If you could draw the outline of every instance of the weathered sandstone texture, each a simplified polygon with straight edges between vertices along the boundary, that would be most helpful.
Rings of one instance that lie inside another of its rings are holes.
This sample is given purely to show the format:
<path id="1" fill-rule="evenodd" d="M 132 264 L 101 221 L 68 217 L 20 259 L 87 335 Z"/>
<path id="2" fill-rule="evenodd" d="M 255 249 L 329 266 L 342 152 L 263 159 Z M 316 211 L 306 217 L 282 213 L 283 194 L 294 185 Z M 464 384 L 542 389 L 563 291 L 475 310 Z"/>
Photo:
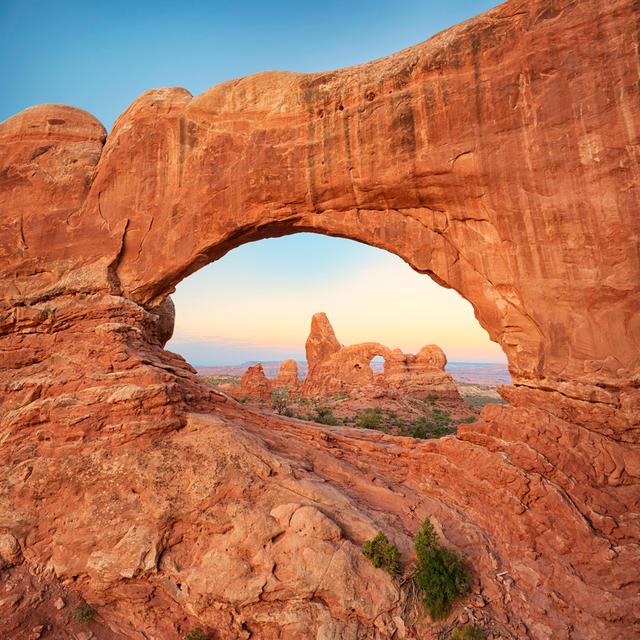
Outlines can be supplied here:
<path id="1" fill-rule="evenodd" d="M 52 105 L 35 106 L 0 124 L 0 522 L 3 570 L 0 635 L 18 636 L 15 626 L 32 604 L 6 572 L 20 572 L 93 605 L 115 637 L 176 639 L 195 624 L 215 630 L 216 638 L 415 638 L 398 584 L 363 561 L 357 547 L 379 528 L 400 546 L 405 566 L 411 561 L 410 538 L 428 513 L 447 544 L 467 553 L 474 570 L 474 596 L 462 606 L 517 638 L 625 640 L 639 635 L 640 429 L 640 67 L 638 56 L 640 5 L 636 0 L 514 0 L 393 56 L 353 68 L 317 74 L 268 73 L 226 82 L 196 97 L 179 88 L 149 90 L 123 113 L 108 136 L 96 118 L 75 108 Z M 473 305 L 477 319 L 507 354 L 514 383 L 501 391 L 509 406 L 488 405 L 477 423 L 460 427 L 458 436 L 422 442 L 370 432 L 320 426 L 252 413 L 206 385 L 183 359 L 162 349 L 171 327 L 170 292 L 186 276 L 246 241 L 308 230 L 357 240 L 394 252 L 415 269 L 460 292 Z M 52 630 L 49 637 L 68 637 L 64 630 Z"/>
<path id="2" fill-rule="evenodd" d="M 259 363 L 248 367 L 242 376 L 237 391 L 238 397 L 265 401 L 270 400 L 273 386 L 272 381 L 267 378 L 264 372 L 262 365 Z"/>
<path id="3" fill-rule="evenodd" d="M 426 345 L 417 355 L 403 353 L 398 349 L 391 349 L 379 343 L 372 342 L 343 346 L 338 342 L 330 322 L 325 313 L 317 313 L 312 317 L 310 333 L 306 343 L 308 363 L 308 373 L 301 390 L 304 395 L 321 397 L 343 392 L 374 396 L 390 392 L 396 392 L 401 395 L 423 398 L 433 393 L 463 402 L 451 376 L 445 373 L 446 355 L 437 345 Z M 369 365 L 375 356 L 384 357 L 384 372 L 375 374 Z"/>
<path id="4" fill-rule="evenodd" d="M 289 359 L 282 362 L 277 376 L 273 383 L 274 388 L 285 388 L 291 390 L 296 391 L 300 385 L 297 362 L 291 359 Z"/>

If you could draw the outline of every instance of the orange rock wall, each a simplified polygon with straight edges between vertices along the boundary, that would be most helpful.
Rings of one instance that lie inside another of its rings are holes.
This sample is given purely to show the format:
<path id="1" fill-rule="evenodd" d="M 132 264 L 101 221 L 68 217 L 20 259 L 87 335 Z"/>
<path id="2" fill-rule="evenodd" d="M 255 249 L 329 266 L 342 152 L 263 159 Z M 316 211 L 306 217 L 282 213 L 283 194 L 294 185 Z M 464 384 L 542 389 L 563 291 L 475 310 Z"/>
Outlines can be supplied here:
<path id="1" fill-rule="evenodd" d="M 222 638 L 417 637 L 404 621 L 395 584 L 362 562 L 357 548 L 375 529 L 384 529 L 411 562 L 410 537 L 429 513 L 447 544 L 467 552 L 474 568 L 475 614 L 517 638 L 627 639 L 638 634 L 640 357 L 639 170 L 640 96 L 637 37 L 640 7 L 634 0 L 513 0 L 399 54 L 358 67 L 318 74 L 268 73 L 227 82 L 193 98 L 184 88 L 147 91 L 122 114 L 110 134 L 88 113 L 54 104 L 34 107 L 0 124 L 0 498 L 0 532 L 19 542 L 17 561 L 79 593 L 99 608 L 101 619 L 123 637 L 142 638 L 142 628 L 170 639 L 184 636 L 187 621 L 198 621 Z M 477 424 L 462 426 L 456 438 L 424 443 L 255 415 L 216 393 L 179 357 L 162 350 L 171 326 L 167 297 L 181 279 L 246 241 L 308 230 L 358 240 L 396 253 L 415 269 L 460 292 L 474 307 L 477 319 L 506 352 L 515 385 L 502 389 L 509 407 L 488 406 Z"/>

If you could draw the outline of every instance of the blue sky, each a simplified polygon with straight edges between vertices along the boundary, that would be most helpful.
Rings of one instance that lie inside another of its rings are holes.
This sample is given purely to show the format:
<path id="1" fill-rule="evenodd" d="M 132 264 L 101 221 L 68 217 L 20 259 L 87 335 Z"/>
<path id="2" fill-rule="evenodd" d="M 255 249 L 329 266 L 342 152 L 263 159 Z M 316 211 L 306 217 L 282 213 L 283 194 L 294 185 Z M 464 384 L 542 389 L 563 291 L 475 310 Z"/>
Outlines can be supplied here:
<path id="1" fill-rule="evenodd" d="M 3 88 L 0 109 L 0 121 L 33 104 L 48 102 L 70 104 L 90 111 L 110 129 L 117 115 L 144 90 L 161 86 L 184 86 L 194 95 L 221 81 L 266 70 L 319 71 L 360 63 L 389 54 L 422 41 L 445 28 L 491 8 L 497 2 L 474 0 L 457 0 L 453 2 L 432 2 L 425 0 L 377 0 L 304 2 L 157 0 L 150 2 L 131 0 L 1 0 L 0 5 L 0 65 Z"/>
<path id="2" fill-rule="evenodd" d="M 291 2 L 144 1 L 0 0 L 0 70 L 3 88 L 0 97 L 0 121 L 38 102 L 67 103 L 90 111 L 109 129 L 118 115 L 144 90 L 162 86 L 181 86 L 196 94 L 219 82 L 265 70 L 321 71 L 365 62 L 411 46 L 452 25 L 492 8 L 496 1 L 460 0 L 449 3 L 420 0 Z M 303 234 L 245 245 L 182 282 L 174 295 L 177 311 L 176 337 L 169 346 L 197 365 L 302 356 L 310 313 L 324 309 L 332 318 L 339 337 L 345 344 L 370 339 L 409 350 L 434 341 L 444 347 L 451 360 L 505 360 L 500 350 L 479 327 L 468 302 L 415 273 L 395 256 L 346 240 Z"/>

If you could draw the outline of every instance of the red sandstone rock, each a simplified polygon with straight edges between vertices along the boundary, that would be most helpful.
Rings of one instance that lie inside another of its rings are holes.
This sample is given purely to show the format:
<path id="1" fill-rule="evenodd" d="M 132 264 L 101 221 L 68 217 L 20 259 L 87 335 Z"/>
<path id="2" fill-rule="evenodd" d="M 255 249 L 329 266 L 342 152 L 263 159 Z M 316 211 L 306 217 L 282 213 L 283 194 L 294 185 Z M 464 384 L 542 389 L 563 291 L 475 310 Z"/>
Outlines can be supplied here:
<path id="1" fill-rule="evenodd" d="M 333 329 L 325 313 L 321 312 L 312 316 L 310 332 L 305 345 L 306 356 L 309 374 L 317 364 L 323 361 L 332 354 L 340 350 L 341 346 L 336 337 Z"/>
<path id="2" fill-rule="evenodd" d="M 238 392 L 239 397 L 265 401 L 271 399 L 272 386 L 272 382 L 265 376 L 262 365 L 258 363 L 247 368 L 240 381 Z"/>
<path id="3" fill-rule="evenodd" d="M 114 637 L 140 638 L 141 630 L 169 640 L 183 637 L 192 625 L 210 626 L 219 638 L 402 637 L 402 601 L 389 578 L 363 562 L 356 549 L 375 530 L 384 529 L 410 561 L 410 536 L 429 513 L 448 544 L 466 552 L 475 571 L 475 588 L 490 605 L 478 610 L 518 638 L 625 640 L 638 634 L 640 363 L 639 162 L 640 102 L 636 35 L 640 9 L 634 1 L 514 0 L 396 55 L 354 68 L 319 74 L 268 73 L 224 83 L 195 98 L 182 88 L 147 91 L 124 112 L 105 141 L 104 128 L 86 112 L 56 105 L 36 106 L 0 124 L 0 469 L 0 530 L 19 541 L 23 562 L 0 573 L 27 582 L 35 572 L 57 588 L 68 582 L 98 610 Z M 458 436 L 425 443 L 369 432 L 325 427 L 251 413 L 207 386 L 182 359 L 161 349 L 168 332 L 164 302 L 180 279 L 245 242 L 298 230 L 346 237 L 386 249 L 470 300 L 479 321 L 507 353 L 515 385 L 502 391 L 510 407 L 487 406 L 477 424 L 460 427 Z M 15 593 L 0 620 L 2 634 L 28 633 L 36 624 L 30 604 Z"/>
<path id="4" fill-rule="evenodd" d="M 299 386 L 298 370 L 297 361 L 288 359 L 290 360 L 285 360 L 281 363 L 278 375 L 273 384 L 274 388 L 285 388 L 291 390 L 296 390 Z"/>
<path id="5" fill-rule="evenodd" d="M 0 533 L 0 569 L 10 567 L 16 564 L 19 560 L 21 556 L 21 551 L 20 546 L 16 538 L 11 533 Z"/>
<path id="6" fill-rule="evenodd" d="M 308 374 L 302 387 L 302 393 L 307 396 L 326 397 L 345 392 L 366 396 L 377 397 L 392 392 L 416 398 L 424 398 L 433 394 L 463 403 L 451 376 L 445 373 L 446 356 L 437 345 L 424 346 L 417 355 L 403 353 L 398 349 L 392 350 L 379 343 L 369 342 L 344 347 L 340 346 L 326 314 L 317 312 L 312 319 L 310 333 L 306 343 L 308 358 Z M 375 374 L 369 365 L 376 355 L 384 358 L 384 372 Z"/>

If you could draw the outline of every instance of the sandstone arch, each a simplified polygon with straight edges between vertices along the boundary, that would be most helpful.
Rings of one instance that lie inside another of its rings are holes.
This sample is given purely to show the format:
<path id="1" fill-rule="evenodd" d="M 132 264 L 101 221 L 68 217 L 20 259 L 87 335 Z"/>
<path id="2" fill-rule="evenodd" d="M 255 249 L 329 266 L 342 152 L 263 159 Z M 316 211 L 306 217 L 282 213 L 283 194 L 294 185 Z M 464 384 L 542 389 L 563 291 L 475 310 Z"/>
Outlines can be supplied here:
<path id="1" fill-rule="evenodd" d="M 397 55 L 354 68 L 321 74 L 269 73 L 224 83 L 195 98 L 181 88 L 147 91 L 124 112 L 108 137 L 93 116 L 69 107 L 43 104 L 0 124 L 1 308 L 3 465 L 8 469 L 0 527 L 19 540 L 27 562 L 36 567 L 53 566 L 58 576 L 81 575 L 85 594 L 121 594 L 121 579 L 138 580 L 141 589 L 161 586 L 170 596 L 161 607 L 205 616 L 194 604 L 208 587 L 160 558 L 171 540 L 195 535 L 181 519 L 176 526 L 154 518 L 150 494 L 142 512 L 121 508 L 119 522 L 146 514 L 148 519 L 113 540 L 102 540 L 78 504 L 57 503 L 50 480 L 83 472 L 62 454 L 109 451 L 140 464 L 128 447 L 170 442 L 182 451 L 203 446 L 188 438 L 194 428 L 233 447 L 225 429 L 232 423 L 245 448 L 260 450 L 264 458 L 297 446 L 299 456 L 312 455 L 309 442 L 346 466 L 358 444 L 371 452 L 393 495 L 383 499 L 400 542 L 415 525 L 408 503 L 437 516 L 449 540 L 460 547 L 467 539 L 495 613 L 518 637 L 625 637 L 637 608 L 639 438 L 640 286 L 638 197 L 640 109 L 636 34 L 640 10 L 634 1 L 514 0 Z M 470 300 L 480 322 L 507 353 L 515 385 L 503 391 L 513 407 L 486 410 L 480 423 L 461 430 L 460 438 L 415 449 L 344 433 L 336 444 L 312 429 L 303 438 L 289 422 L 274 420 L 270 430 L 258 429 L 259 420 L 204 387 L 181 359 L 160 348 L 167 335 L 165 298 L 180 279 L 245 241 L 308 230 L 350 238 L 389 250 Z M 376 617 L 363 596 L 354 599 L 355 619 L 337 605 L 341 590 L 328 585 L 320 618 L 305 609 L 307 624 L 359 625 L 370 630 Z M 354 522 L 340 522 L 341 535 L 358 540 L 378 498 L 357 483 L 347 486 L 319 463 L 314 473 L 332 477 L 337 501 L 355 496 L 364 507 Z M 319 531 L 330 558 L 340 517 L 325 506 L 326 513 L 303 511 L 291 537 L 294 547 Z M 66 555 L 74 545 L 74 528 L 47 529 L 47 517 L 61 522 L 66 509 L 73 509 L 89 540 L 72 564 Z M 104 463 L 86 490 L 89 504 L 101 485 L 117 487 L 118 471 Z M 117 544 L 145 545 L 152 545 L 125 559 L 113 551 Z M 177 574 L 195 596 L 171 592 Z M 242 595 L 240 607 L 249 618 L 258 604 Z M 293 515 L 275 511 L 268 523 L 293 522 Z M 251 474 L 270 475 L 252 458 Z M 112 623 L 122 626 L 127 615 L 113 611 Z M 290 461 L 290 482 L 303 471 Z M 302 590 L 303 578 L 296 574 L 289 583 Z M 510 582 L 494 578 L 506 566 Z M 380 588 L 393 603 L 391 585 Z"/>
<path id="2" fill-rule="evenodd" d="M 306 342 L 306 350 L 308 361 L 308 373 L 300 389 L 303 396 L 314 397 L 328 397 L 343 393 L 369 396 L 370 398 L 383 397 L 385 392 L 405 394 L 415 399 L 425 399 L 433 393 L 464 404 L 451 376 L 445 373 L 446 357 L 441 348 L 433 344 L 424 346 L 416 355 L 403 353 L 400 349 L 392 349 L 380 343 L 368 342 L 344 346 L 339 343 L 329 319 L 323 311 L 312 315 L 310 332 Z M 384 372 L 374 372 L 371 364 L 376 355 L 384 358 Z"/>

